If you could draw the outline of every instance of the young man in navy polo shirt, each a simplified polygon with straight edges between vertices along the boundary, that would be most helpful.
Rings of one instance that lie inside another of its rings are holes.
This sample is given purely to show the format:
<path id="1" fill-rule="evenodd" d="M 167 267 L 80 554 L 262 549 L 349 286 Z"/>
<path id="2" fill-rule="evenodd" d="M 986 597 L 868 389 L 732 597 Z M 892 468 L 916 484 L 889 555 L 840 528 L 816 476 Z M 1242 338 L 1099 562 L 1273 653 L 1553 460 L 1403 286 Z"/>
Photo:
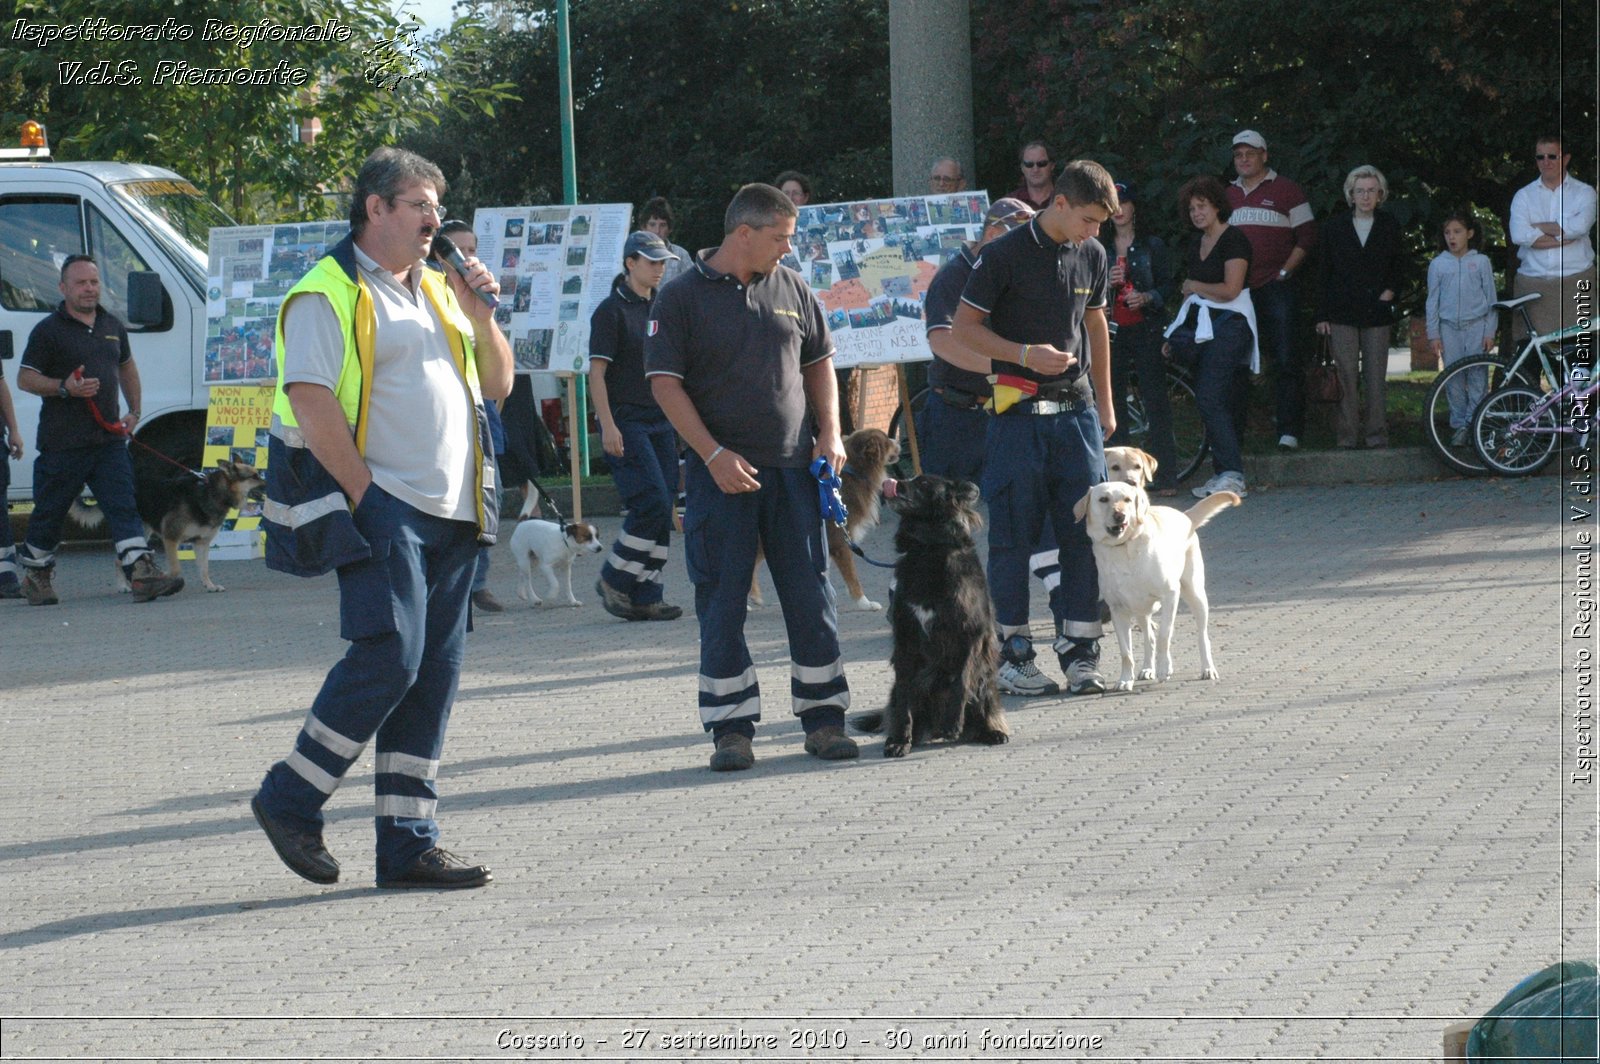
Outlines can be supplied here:
<path id="1" fill-rule="evenodd" d="M 1109 335 L 1106 318 L 1109 273 L 1106 252 L 1094 237 L 1118 207 L 1112 177 L 1097 163 L 1081 160 L 1066 165 L 1057 181 L 1053 201 L 1028 224 L 987 245 L 974 266 L 952 326 L 955 341 L 1000 365 L 993 413 L 988 428 L 982 488 L 990 509 L 988 574 L 1006 663 L 1028 672 L 1034 656 L 1028 628 L 1028 565 L 1030 552 L 1047 520 L 1053 527 L 1060 551 L 1061 583 L 1050 595 L 1057 637 L 1054 647 L 1072 694 L 1100 693 L 1098 583 L 1090 542 L 1071 510 L 1092 484 L 1105 480 L 1103 441 L 1116 427 L 1111 401 Z M 1038 693 L 1053 693 L 1054 684 L 1039 684 Z"/>
<path id="2" fill-rule="evenodd" d="M 656 400 L 691 451 L 686 468 L 685 558 L 695 590 L 701 637 L 699 704 L 702 724 L 716 743 L 710 766 L 714 771 L 747 770 L 754 762 L 751 742 L 760 713 L 759 684 L 744 637 L 749 579 L 761 544 L 782 605 L 791 649 L 791 706 L 804 725 L 806 752 L 825 760 L 855 759 L 859 747 L 843 731 L 850 696 L 842 665 L 817 482 L 808 469 L 814 458 L 825 457 L 836 471 L 844 466 L 832 361 L 833 348 L 819 303 L 799 275 L 779 263 L 790 252 L 798 211 L 781 190 L 755 183 L 740 189 L 726 210 L 724 243 L 696 257 L 693 268 L 658 293 L 647 328 L 645 366 Z"/>

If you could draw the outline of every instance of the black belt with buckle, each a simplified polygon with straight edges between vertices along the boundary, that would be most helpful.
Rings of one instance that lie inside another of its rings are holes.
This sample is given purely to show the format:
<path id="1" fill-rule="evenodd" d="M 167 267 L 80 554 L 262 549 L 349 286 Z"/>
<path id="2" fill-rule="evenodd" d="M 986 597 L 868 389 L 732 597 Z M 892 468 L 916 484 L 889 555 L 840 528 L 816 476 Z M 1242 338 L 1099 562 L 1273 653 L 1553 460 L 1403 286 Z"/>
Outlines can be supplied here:
<path id="1" fill-rule="evenodd" d="M 978 395 L 948 386 L 943 386 L 932 389 L 934 394 L 938 395 L 945 404 L 958 409 L 967 410 L 976 409 L 983 406 L 987 400 L 986 396 Z"/>

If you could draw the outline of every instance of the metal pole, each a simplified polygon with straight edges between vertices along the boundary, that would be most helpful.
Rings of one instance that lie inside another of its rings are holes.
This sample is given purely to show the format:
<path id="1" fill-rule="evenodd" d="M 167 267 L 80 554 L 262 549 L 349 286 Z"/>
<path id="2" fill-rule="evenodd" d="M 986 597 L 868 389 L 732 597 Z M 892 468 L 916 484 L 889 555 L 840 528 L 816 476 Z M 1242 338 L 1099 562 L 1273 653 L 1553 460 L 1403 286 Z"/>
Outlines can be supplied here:
<path id="1" fill-rule="evenodd" d="M 568 0 L 557 0 L 558 69 L 563 185 L 563 202 L 567 205 L 576 205 L 578 201 L 574 132 Z M 570 421 L 575 427 L 572 454 L 579 457 L 579 468 L 584 476 L 589 474 L 590 458 L 587 425 L 587 380 L 584 374 L 576 374 L 575 387 L 570 395 L 574 408 Z M 578 480 L 575 476 L 573 487 L 575 501 L 579 488 Z"/>

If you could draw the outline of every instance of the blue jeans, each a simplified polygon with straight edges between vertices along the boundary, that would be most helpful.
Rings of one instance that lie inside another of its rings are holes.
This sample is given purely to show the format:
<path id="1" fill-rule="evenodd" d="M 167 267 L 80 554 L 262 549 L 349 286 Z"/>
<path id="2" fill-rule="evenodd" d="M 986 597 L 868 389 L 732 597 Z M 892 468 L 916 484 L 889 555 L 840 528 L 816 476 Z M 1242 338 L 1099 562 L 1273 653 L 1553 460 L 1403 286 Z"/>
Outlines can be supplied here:
<path id="1" fill-rule="evenodd" d="M 1171 338 L 1174 359 L 1192 366 L 1197 409 L 1207 430 L 1215 472 L 1233 471 L 1243 473 L 1243 463 L 1237 421 L 1239 407 L 1247 400 L 1248 377 L 1242 371 L 1248 368 L 1252 339 L 1248 322 L 1243 315 L 1231 311 L 1211 310 L 1214 338 L 1206 343 L 1194 344 L 1192 327 L 1179 328 Z"/>
<path id="2" fill-rule="evenodd" d="M 1275 375 L 1274 389 L 1276 430 L 1279 435 L 1303 436 L 1305 427 L 1304 362 L 1297 355 L 1292 342 L 1292 326 L 1295 307 L 1294 290 L 1289 282 L 1280 280 L 1249 290 L 1261 336 L 1259 340 L 1264 360 L 1273 366 Z"/>
<path id="3" fill-rule="evenodd" d="M 678 474 L 677 435 L 664 414 L 638 419 L 628 416 L 629 409 L 620 407 L 616 423 L 623 440 L 624 454 L 619 458 L 606 458 L 627 513 L 622 531 L 602 569 L 601 578 L 610 586 L 627 595 L 638 606 L 661 602 L 664 596 L 662 572 L 668 558 Z"/>
<path id="4" fill-rule="evenodd" d="M 136 510 L 133 472 L 126 442 L 117 441 L 99 445 L 42 452 L 34 459 L 34 509 L 18 560 L 25 568 L 42 569 L 52 567 L 64 520 L 70 507 L 87 484 L 100 508 L 112 535 L 118 561 L 125 569 L 149 552 L 144 527 Z"/>
<path id="5" fill-rule="evenodd" d="M 341 636 L 351 642 L 345 656 L 330 670 L 287 759 L 271 766 L 258 795 L 270 816 L 305 830 L 321 831 L 324 805 L 371 740 L 376 738 L 375 809 L 378 878 L 398 874 L 438 842 L 436 774 L 464 653 L 470 587 L 477 561 L 477 533 L 474 524 L 424 514 L 371 485 L 354 513 L 357 528 L 372 546 L 372 557 L 339 568 Z"/>
<path id="6" fill-rule="evenodd" d="M 1088 535 L 1071 511 L 1092 485 L 1106 480 L 1100 421 L 1092 405 L 1076 412 L 1044 416 L 1013 414 L 992 416 L 988 430 L 982 488 L 989 505 L 988 579 L 998 624 L 1005 628 L 1028 624 L 1028 579 L 1030 564 L 1046 529 L 1052 529 L 1059 548 L 1059 585 L 1051 589 L 1050 602 L 1058 633 L 1071 638 L 1092 639 L 1100 636 L 1097 572 Z"/>

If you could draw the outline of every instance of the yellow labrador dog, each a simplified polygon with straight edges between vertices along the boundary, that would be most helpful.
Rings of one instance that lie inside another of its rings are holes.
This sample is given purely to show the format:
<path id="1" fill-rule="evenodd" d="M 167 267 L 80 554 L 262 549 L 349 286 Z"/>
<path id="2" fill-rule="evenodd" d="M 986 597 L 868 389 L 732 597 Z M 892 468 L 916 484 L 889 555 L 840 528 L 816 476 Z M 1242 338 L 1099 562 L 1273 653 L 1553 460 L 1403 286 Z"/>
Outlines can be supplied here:
<path id="1" fill-rule="evenodd" d="M 1154 477 L 1158 464 L 1154 456 L 1136 447 L 1123 446 L 1119 447 L 1108 447 L 1104 449 L 1108 481 L 1126 483 L 1139 488 L 1148 489 Z"/>
<path id="2" fill-rule="evenodd" d="M 1194 613 L 1198 626 L 1203 679 L 1217 679 L 1208 630 L 1209 607 L 1205 588 L 1204 565 L 1196 531 L 1223 509 L 1240 504 L 1239 496 L 1231 492 L 1216 492 L 1185 512 L 1162 506 L 1151 506 L 1145 489 L 1115 480 L 1094 486 L 1073 508 L 1077 519 L 1085 522 L 1097 565 L 1101 597 L 1108 604 L 1121 655 L 1121 672 L 1114 689 L 1132 691 L 1135 679 L 1165 681 L 1172 673 L 1171 644 L 1179 594 Z M 1136 677 L 1132 647 L 1132 627 L 1142 625 L 1147 633 L 1144 662 Z"/>

